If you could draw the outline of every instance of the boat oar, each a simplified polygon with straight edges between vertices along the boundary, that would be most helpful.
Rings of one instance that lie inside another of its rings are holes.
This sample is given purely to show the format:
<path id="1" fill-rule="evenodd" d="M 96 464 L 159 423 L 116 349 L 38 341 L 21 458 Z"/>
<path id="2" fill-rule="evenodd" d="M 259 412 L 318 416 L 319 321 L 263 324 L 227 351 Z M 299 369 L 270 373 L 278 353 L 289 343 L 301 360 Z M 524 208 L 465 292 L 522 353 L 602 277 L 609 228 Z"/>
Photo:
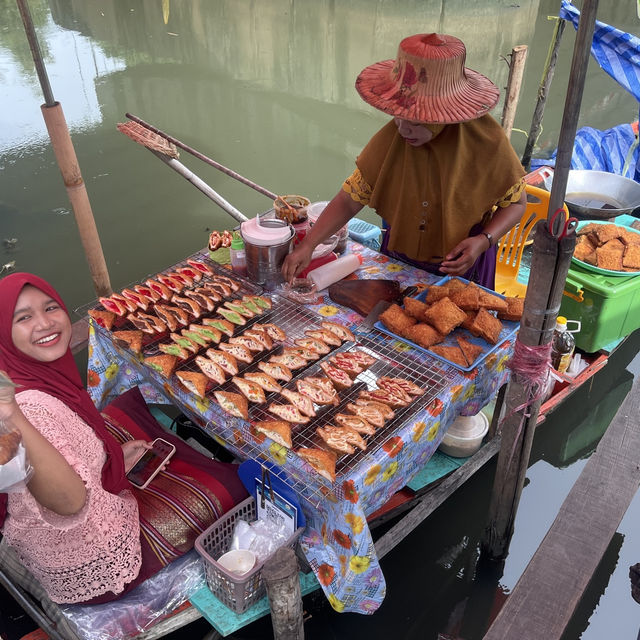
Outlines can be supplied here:
<path id="1" fill-rule="evenodd" d="M 233 171 L 217 162 L 191 147 L 132 114 L 126 112 L 125 116 L 131 120 L 164 139 L 176 147 L 178 147 L 233 178 L 250 187 L 274 201 L 278 196 L 274 193 Z"/>
<path id="2" fill-rule="evenodd" d="M 178 153 L 174 145 L 153 132 L 149 131 L 144 126 L 134 122 L 118 123 L 117 128 L 128 137 L 149 150 L 171 168 L 181 175 L 235 219 L 239 222 L 245 222 L 248 218 L 221 196 L 203 180 L 177 160 Z"/>

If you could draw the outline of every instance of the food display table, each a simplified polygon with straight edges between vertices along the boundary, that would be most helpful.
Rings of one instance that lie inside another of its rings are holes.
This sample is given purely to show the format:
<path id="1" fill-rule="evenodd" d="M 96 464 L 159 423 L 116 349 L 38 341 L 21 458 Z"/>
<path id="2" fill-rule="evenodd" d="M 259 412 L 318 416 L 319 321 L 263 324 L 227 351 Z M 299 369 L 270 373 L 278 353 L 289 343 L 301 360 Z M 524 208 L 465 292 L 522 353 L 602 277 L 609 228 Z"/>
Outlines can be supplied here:
<path id="1" fill-rule="evenodd" d="M 300 540 L 301 548 L 333 608 L 339 612 L 374 613 L 385 597 L 385 583 L 366 517 L 378 509 L 424 467 L 436 450 L 450 424 L 458 415 L 473 415 L 489 402 L 508 377 L 507 363 L 512 353 L 512 341 L 504 342 L 473 371 L 461 371 L 413 349 L 405 343 L 359 325 L 363 319 L 359 314 L 337 305 L 322 291 L 319 300 L 313 305 L 298 305 L 272 293 L 273 306 L 268 321 L 280 325 L 290 337 L 302 336 L 305 330 L 326 319 L 348 326 L 356 335 L 356 344 L 348 342 L 338 349 L 362 349 L 376 358 L 376 363 L 355 379 L 359 388 L 373 387 L 378 376 L 407 377 L 422 386 L 426 392 L 407 407 L 396 411 L 396 417 L 368 438 L 367 449 L 338 458 L 335 484 L 325 480 L 297 455 L 252 429 L 251 422 L 224 413 L 210 393 L 203 400 L 185 391 L 174 375 L 168 380 L 142 363 L 142 359 L 112 340 L 110 333 L 91 322 L 88 367 L 88 389 L 97 406 L 101 407 L 129 388 L 138 384 L 148 403 L 174 404 L 225 447 L 242 459 L 268 460 L 276 465 L 282 476 L 297 493 L 303 506 L 307 526 Z M 352 242 L 349 249 L 364 256 L 363 265 L 356 274 L 359 279 L 384 278 L 397 280 L 402 287 L 419 283 L 432 284 L 438 280 L 435 276 L 391 259 L 361 245 Z M 264 409 L 251 410 L 250 420 L 266 420 L 268 415 Z M 317 362 L 308 366 L 315 376 Z"/>

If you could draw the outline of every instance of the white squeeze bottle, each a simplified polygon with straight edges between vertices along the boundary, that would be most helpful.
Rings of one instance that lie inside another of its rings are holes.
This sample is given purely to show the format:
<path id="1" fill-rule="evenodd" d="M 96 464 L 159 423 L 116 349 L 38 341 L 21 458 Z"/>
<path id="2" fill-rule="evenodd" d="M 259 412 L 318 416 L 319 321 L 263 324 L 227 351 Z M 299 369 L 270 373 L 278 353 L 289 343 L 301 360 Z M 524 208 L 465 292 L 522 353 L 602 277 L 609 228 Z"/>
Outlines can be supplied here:
<path id="1" fill-rule="evenodd" d="M 311 271 L 307 274 L 307 278 L 313 281 L 318 291 L 323 289 L 340 280 L 353 272 L 360 267 L 363 261 L 362 256 L 355 254 L 349 254 L 325 264 Z"/>

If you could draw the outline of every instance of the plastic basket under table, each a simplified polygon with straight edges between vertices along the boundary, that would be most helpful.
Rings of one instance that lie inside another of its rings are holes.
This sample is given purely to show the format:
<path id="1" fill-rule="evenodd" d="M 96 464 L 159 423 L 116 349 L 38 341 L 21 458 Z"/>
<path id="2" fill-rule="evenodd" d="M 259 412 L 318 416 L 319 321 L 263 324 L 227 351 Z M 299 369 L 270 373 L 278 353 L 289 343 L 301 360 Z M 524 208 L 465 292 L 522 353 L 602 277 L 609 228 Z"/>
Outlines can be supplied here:
<path id="1" fill-rule="evenodd" d="M 269 557 L 260 562 L 250 571 L 240 576 L 231 573 L 215 560 L 229 550 L 236 522 L 241 519 L 249 523 L 257 519 L 256 503 L 254 497 L 249 497 L 218 519 L 196 539 L 195 548 L 203 559 L 207 584 L 212 593 L 224 604 L 236 613 L 243 613 L 266 593 L 262 577 L 262 567 Z M 290 537 L 283 546 L 294 548 L 304 527 L 299 527 Z"/>

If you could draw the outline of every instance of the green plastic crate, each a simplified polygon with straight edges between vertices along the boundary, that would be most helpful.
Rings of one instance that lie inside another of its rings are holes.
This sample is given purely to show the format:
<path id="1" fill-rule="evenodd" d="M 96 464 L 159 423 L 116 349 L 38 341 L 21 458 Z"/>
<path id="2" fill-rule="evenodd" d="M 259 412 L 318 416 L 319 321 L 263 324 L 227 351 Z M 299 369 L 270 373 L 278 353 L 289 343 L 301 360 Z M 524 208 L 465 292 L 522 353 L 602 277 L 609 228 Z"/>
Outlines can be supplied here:
<path id="1" fill-rule="evenodd" d="M 640 327 L 640 276 L 610 276 L 592 272 L 572 264 L 569 270 L 560 309 L 558 314 L 570 320 L 580 320 L 581 330 L 574 334 L 576 346 L 588 353 L 596 352 L 615 340 L 625 337 Z"/>

